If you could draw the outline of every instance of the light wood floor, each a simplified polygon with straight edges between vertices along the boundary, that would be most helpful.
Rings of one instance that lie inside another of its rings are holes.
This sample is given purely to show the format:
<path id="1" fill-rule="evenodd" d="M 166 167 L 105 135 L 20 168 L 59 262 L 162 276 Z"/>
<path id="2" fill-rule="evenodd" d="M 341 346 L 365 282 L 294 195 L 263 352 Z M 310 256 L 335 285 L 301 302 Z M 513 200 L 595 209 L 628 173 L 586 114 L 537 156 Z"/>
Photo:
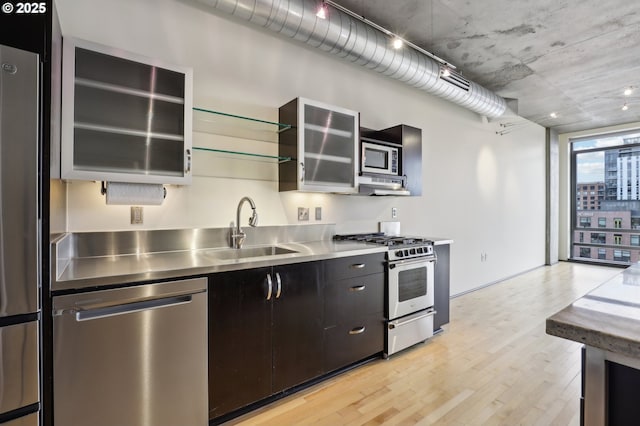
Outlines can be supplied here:
<path id="1" fill-rule="evenodd" d="M 232 425 L 432 425 L 579 425 L 580 365 L 580 344 L 545 335 L 545 319 L 620 271 L 619 269 L 563 262 L 550 267 L 542 267 L 519 276 L 451 300 L 451 321 L 444 331 L 427 342 L 383 360 L 378 360 L 291 396 L 228 423 Z"/>

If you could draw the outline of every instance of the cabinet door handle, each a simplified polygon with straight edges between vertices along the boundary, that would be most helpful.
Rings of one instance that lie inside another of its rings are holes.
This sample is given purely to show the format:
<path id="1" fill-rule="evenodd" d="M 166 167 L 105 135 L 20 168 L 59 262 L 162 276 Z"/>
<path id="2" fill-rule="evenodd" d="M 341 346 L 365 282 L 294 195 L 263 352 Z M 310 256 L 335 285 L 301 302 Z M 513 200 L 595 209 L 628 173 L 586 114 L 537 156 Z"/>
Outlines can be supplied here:
<path id="1" fill-rule="evenodd" d="M 365 265 L 364 263 L 360 263 L 358 264 L 352 264 L 350 267 L 350 268 L 355 269 L 362 269 L 366 266 Z"/>
<path id="2" fill-rule="evenodd" d="M 351 335 L 355 335 L 363 333 L 365 330 L 366 329 L 365 326 L 361 326 L 359 327 L 353 328 L 353 329 L 349 331 L 350 336 Z"/>
<path id="3" fill-rule="evenodd" d="M 349 288 L 349 291 L 352 292 L 357 292 L 365 290 L 366 286 L 364 285 L 360 285 L 358 286 L 354 286 Z"/>
<path id="4" fill-rule="evenodd" d="M 300 181 L 303 182 L 304 182 L 305 167 L 303 162 L 300 163 L 301 169 L 301 174 Z"/>
<path id="5" fill-rule="evenodd" d="M 191 151 L 190 149 L 186 149 L 185 162 L 185 173 L 188 174 L 191 172 Z"/>
<path id="6" fill-rule="evenodd" d="M 266 275 L 267 287 L 268 287 L 267 292 L 266 300 L 270 300 L 272 296 L 272 292 L 273 286 L 272 279 L 269 273 Z"/>
<path id="7" fill-rule="evenodd" d="M 276 272 L 276 279 L 277 287 L 276 294 L 275 298 L 277 299 L 280 298 L 282 288 L 282 284 L 280 274 Z"/>

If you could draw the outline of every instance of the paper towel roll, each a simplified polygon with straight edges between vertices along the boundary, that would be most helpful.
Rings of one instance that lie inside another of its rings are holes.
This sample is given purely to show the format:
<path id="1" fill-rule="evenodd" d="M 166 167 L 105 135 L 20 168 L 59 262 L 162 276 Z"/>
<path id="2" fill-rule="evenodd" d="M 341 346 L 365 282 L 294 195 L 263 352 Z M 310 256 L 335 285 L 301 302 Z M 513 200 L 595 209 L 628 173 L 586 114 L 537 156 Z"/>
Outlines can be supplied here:
<path id="1" fill-rule="evenodd" d="M 111 205 L 161 205 L 164 199 L 165 192 L 162 184 L 127 183 L 117 182 L 106 182 L 106 204 Z"/>

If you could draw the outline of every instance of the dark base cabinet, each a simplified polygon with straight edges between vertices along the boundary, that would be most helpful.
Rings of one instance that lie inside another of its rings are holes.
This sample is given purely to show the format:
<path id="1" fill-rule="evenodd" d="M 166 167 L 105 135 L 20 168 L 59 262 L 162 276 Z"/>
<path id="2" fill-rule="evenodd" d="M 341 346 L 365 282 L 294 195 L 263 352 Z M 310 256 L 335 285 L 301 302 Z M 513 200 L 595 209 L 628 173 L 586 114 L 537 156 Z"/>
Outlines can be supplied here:
<path id="1" fill-rule="evenodd" d="M 220 273 L 209 275 L 209 416 L 212 425 L 228 420 L 249 410 L 315 382 L 330 374 L 382 353 L 384 342 L 384 275 L 383 270 L 384 254 L 379 254 Z M 269 280 L 272 290 L 269 297 Z"/>
<path id="2" fill-rule="evenodd" d="M 321 286 L 322 262 L 311 262 L 284 266 L 261 268 L 215 274 L 210 276 L 209 315 L 209 418 L 215 418 L 322 375 L 322 303 Z M 269 294 L 269 279 L 272 287 Z"/>
<path id="3" fill-rule="evenodd" d="M 326 262 L 327 280 L 325 285 L 324 316 L 325 328 L 324 371 L 332 371 L 346 366 L 383 351 L 384 347 L 384 254 L 379 254 L 331 260 Z"/>
<path id="4" fill-rule="evenodd" d="M 271 272 L 271 268 L 260 268 L 237 272 L 218 273 L 210 277 L 209 308 L 209 418 L 214 418 L 242 407 L 271 395 L 272 384 L 271 379 L 271 302 L 266 300 L 266 276 Z"/>
<path id="5" fill-rule="evenodd" d="M 613 426 L 634 426 L 640 424 L 640 405 L 638 402 L 638 388 L 640 385 L 640 370 L 627 366 L 613 362 L 607 360 L 606 364 L 607 398 L 606 402 L 607 424 Z"/>
<path id="6" fill-rule="evenodd" d="M 436 312 L 434 316 L 434 332 L 440 331 L 443 325 L 449 323 L 450 309 L 450 244 L 434 245 L 435 252 L 437 256 L 437 262 L 434 269 L 434 308 Z"/>
<path id="7" fill-rule="evenodd" d="M 281 295 L 273 300 L 273 323 L 272 346 L 273 377 L 272 394 L 300 384 L 322 374 L 322 323 L 322 262 L 313 262 L 274 267 L 274 285 L 277 285 L 278 275 L 282 285 Z"/>

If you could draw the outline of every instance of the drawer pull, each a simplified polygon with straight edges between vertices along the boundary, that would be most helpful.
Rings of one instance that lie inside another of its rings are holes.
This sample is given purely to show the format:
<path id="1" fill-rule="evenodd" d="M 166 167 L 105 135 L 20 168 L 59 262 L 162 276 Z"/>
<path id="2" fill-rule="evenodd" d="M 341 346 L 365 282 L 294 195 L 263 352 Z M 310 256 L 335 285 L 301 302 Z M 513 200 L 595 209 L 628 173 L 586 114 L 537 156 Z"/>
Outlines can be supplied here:
<path id="1" fill-rule="evenodd" d="M 350 268 L 355 269 L 362 269 L 366 266 L 365 265 L 364 263 L 360 263 L 358 264 L 352 264 L 350 267 Z"/>
<path id="2" fill-rule="evenodd" d="M 363 333 L 365 330 L 366 329 L 365 326 L 360 326 L 362 327 L 358 327 L 351 330 L 349 332 L 350 335 L 354 335 Z"/>
<path id="3" fill-rule="evenodd" d="M 360 285 L 358 286 L 354 286 L 349 288 L 349 291 L 352 292 L 357 292 L 365 290 L 366 286 L 364 285 Z"/>

